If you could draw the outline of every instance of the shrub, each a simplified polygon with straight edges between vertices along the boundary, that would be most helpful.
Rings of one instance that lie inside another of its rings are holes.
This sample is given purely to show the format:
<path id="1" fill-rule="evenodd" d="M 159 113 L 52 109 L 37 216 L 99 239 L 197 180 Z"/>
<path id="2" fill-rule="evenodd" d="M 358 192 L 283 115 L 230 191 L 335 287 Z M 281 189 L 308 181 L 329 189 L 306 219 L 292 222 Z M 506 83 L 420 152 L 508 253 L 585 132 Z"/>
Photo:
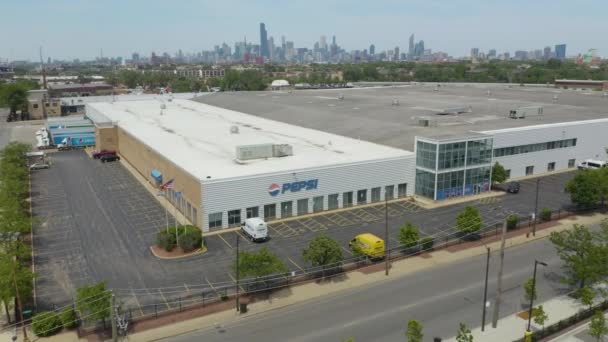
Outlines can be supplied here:
<path id="1" fill-rule="evenodd" d="M 202 236 L 200 230 L 196 229 L 190 229 L 186 228 L 185 232 L 181 231 L 179 233 L 179 239 L 178 243 L 184 252 L 189 252 L 201 248 L 202 242 Z"/>
<path id="2" fill-rule="evenodd" d="M 518 216 L 514 215 L 510 215 L 507 219 L 507 229 L 510 230 L 516 229 L 518 224 L 519 219 Z"/>
<path id="3" fill-rule="evenodd" d="M 552 212 L 551 210 L 547 208 L 543 208 L 541 211 L 540 216 L 541 220 L 544 221 L 550 221 L 551 219 Z"/>
<path id="4" fill-rule="evenodd" d="M 400 228 L 399 235 L 399 239 L 402 245 L 403 244 L 405 248 L 409 248 L 413 247 L 417 245 L 419 241 L 419 233 L 418 229 L 409 222 L 408 222 Z"/>
<path id="5" fill-rule="evenodd" d="M 432 237 L 425 237 L 420 240 L 420 243 L 423 250 L 430 250 L 433 248 L 434 244 L 434 238 Z"/>
<path id="6" fill-rule="evenodd" d="M 62 311 L 62 312 L 60 317 L 62 322 L 63 327 L 67 329 L 72 329 L 77 327 L 78 325 L 78 320 L 75 311 L 71 308 L 67 308 Z"/>
<path id="7" fill-rule="evenodd" d="M 47 311 L 45 312 L 41 312 L 37 314 L 33 317 L 32 325 L 33 331 L 37 336 L 42 337 L 50 336 L 55 334 L 62 329 L 62 323 L 60 317 L 56 313 Z"/>
<path id="8" fill-rule="evenodd" d="M 173 229 L 173 234 L 170 229 L 168 232 L 165 230 L 163 230 L 157 233 L 157 245 L 169 252 L 173 250 L 176 246 L 176 239 L 175 234 Z"/>

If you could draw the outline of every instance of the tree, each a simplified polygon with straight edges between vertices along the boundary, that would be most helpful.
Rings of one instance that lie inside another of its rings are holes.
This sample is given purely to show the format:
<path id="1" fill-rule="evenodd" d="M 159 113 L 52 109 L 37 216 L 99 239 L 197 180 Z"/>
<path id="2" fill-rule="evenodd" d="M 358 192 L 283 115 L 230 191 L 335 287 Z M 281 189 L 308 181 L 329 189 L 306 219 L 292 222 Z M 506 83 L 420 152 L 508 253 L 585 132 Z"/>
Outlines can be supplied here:
<path id="1" fill-rule="evenodd" d="M 410 320 L 407 324 L 407 329 L 405 334 L 408 342 L 422 342 L 423 340 L 423 327 L 418 321 L 414 320 Z"/>
<path id="2" fill-rule="evenodd" d="M 340 263 L 343 259 L 342 250 L 340 244 L 325 234 L 320 234 L 311 240 L 307 248 L 303 249 L 302 256 L 304 260 L 310 262 L 312 266 L 323 266 Z"/>
<path id="3" fill-rule="evenodd" d="M 80 314 L 80 316 L 84 321 L 95 322 L 99 320 L 104 320 L 110 317 L 111 293 L 110 291 L 106 289 L 106 282 L 102 281 L 94 285 L 85 285 L 77 289 L 76 306 Z"/>
<path id="4" fill-rule="evenodd" d="M 239 255 L 239 263 L 238 267 L 239 273 L 238 277 L 241 278 L 250 276 L 258 278 L 276 273 L 285 273 L 288 269 L 284 263 L 275 254 L 271 252 L 265 247 L 256 252 L 241 251 Z M 236 274 L 236 262 L 232 267 Z"/>
<path id="5" fill-rule="evenodd" d="M 60 317 L 55 312 L 45 311 L 37 314 L 33 317 L 32 324 L 33 333 L 40 337 L 45 337 L 53 335 L 60 331 L 62 328 L 62 323 Z"/>
<path id="6" fill-rule="evenodd" d="M 590 286 L 585 286 L 577 291 L 577 295 L 582 304 L 591 308 L 592 305 L 596 295 L 592 288 L 588 287 Z"/>
<path id="7" fill-rule="evenodd" d="M 399 237 L 400 242 L 404 245 L 405 248 L 410 248 L 416 246 L 420 240 L 419 231 L 412 223 L 408 222 L 400 228 Z"/>
<path id="8" fill-rule="evenodd" d="M 542 305 L 540 305 L 535 309 L 533 310 L 534 314 L 533 317 L 534 323 L 540 325 L 544 330 L 544 326 L 547 320 L 548 320 L 548 316 L 544 309 Z"/>
<path id="9" fill-rule="evenodd" d="M 601 189 L 604 187 L 600 185 L 600 180 L 603 178 L 598 170 L 584 170 L 577 173 L 574 178 L 569 181 L 568 182 L 565 187 L 565 191 L 570 194 L 571 202 L 582 207 L 587 207 L 592 206 L 598 203 L 602 196 Z"/>
<path id="10" fill-rule="evenodd" d="M 491 174 L 492 183 L 495 184 L 499 183 L 498 184 L 502 183 L 507 180 L 507 175 L 506 171 L 502 165 L 497 162 L 493 165 L 492 169 Z"/>
<path id="11" fill-rule="evenodd" d="M 601 310 L 597 310 L 593 316 L 590 323 L 589 328 L 589 335 L 596 339 L 597 342 L 602 341 L 604 336 L 608 335 L 608 326 L 604 314 Z"/>
<path id="12" fill-rule="evenodd" d="M 526 302 L 528 302 L 533 298 L 535 301 L 537 298 L 537 291 L 535 286 L 534 285 L 534 278 L 530 278 L 525 281 L 523 285 L 524 291 L 524 295 Z"/>
<path id="13" fill-rule="evenodd" d="M 470 329 L 463 323 L 459 323 L 459 328 L 458 333 L 456 337 L 456 341 L 459 342 L 473 342 L 473 336 Z"/>
<path id="14" fill-rule="evenodd" d="M 472 234 L 478 232 L 482 227 L 482 221 L 481 216 L 478 210 L 471 206 L 466 206 L 462 212 L 458 214 L 456 220 L 458 232 L 459 231 L 464 234 Z"/>
<path id="15" fill-rule="evenodd" d="M 559 232 L 551 232 L 550 239 L 556 249 L 558 255 L 563 263 L 562 267 L 565 274 L 562 280 L 571 285 L 577 285 L 580 290 L 586 285 L 594 283 L 604 278 L 608 275 L 608 270 L 605 266 L 608 261 L 608 245 L 605 240 L 603 242 L 603 231 L 598 233 L 591 232 L 588 228 L 583 225 L 575 224 L 572 230 L 566 230 Z"/>

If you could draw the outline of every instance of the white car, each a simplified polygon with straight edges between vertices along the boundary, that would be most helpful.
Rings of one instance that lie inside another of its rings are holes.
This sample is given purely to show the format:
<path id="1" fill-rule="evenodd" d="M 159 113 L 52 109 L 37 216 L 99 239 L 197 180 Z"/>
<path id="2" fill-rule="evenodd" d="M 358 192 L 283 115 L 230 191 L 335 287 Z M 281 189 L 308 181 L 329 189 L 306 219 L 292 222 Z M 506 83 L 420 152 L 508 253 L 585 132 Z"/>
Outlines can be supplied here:
<path id="1" fill-rule="evenodd" d="M 249 236 L 252 241 L 266 241 L 268 238 L 268 232 L 267 225 L 261 218 L 257 217 L 252 217 L 254 218 L 249 218 L 245 220 L 245 222 L 241 224 L 241 229 L 245 235 Z"/>
<path id="2" fill-rule="evenodd" d="M 48 169 L 50 168 L 50 165 L 43 163 L 35 163 L 29 166 L 30 171 L 31 170 Z"/>
<path id="3" fill-rule="evenodd" d="M 607 163 L 604 161 L 595 160 L 591 159 L 588 159 L 578 164 L 578 169 L 598 169 L 606 166 Z"/>

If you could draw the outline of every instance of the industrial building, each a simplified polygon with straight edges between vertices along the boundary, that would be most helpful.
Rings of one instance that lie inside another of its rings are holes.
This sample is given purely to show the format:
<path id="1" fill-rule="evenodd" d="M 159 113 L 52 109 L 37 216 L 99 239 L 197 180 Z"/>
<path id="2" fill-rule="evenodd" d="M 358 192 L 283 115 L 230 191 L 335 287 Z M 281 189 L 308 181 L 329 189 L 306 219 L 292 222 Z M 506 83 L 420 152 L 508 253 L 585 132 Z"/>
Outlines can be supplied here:
<path id="1" fill-rule="evenodd" d="M 97 149 L 114 149 L 143 176 L 157 187 L 173 178 L 175 187 L 166 191 L 166 196 L 190 221 L 206 230 L 238 226 L 245 218 L 258 216 L 269 220 L 412 196 L 420 196 L 435 200 L 478 194 L 490 190 L 492 165 L 497 162 L 503 165 L 512 179 L 570 169 L 586 159 L 606 159 L 608 119 L 605 99 L 601 94 L 558 90 L 546 87 L 515 87 L 511 85 L 460 85 L 417 84 L 395 87 L 380 87 L 317 91 L 220 93 L 196 98 L 196 101 L 162 98 L 128 102 L 86 103 L 87 117 L 94 121 Z"/>
<path id="2" fill-rule="evenodd" d="M 168 199 L 192 222 L 205 230 L 238 226 L 247 217 L 261 217 L 270 220 L 411 196 L 413 192 L 415 156 L 412 152 L 283 123 L 192 101 L 174 99 L 170 101 L 160 100 L 86 104 L 87 117 L 95 123 L 98 149 L 114 149 L 144 177 L 157 187 L 173 179 L 173 187 L 164 192 Z"/>

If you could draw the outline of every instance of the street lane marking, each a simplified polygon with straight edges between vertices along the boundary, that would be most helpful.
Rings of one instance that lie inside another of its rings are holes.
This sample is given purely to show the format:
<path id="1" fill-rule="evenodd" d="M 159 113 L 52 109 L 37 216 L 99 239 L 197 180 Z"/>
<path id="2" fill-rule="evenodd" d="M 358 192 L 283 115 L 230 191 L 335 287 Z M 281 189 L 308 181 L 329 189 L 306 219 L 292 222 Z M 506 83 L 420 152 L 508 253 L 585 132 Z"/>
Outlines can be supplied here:
<path id="1" fill-rule="evenodd" d="M 233 249 L 233 247 L 229 244 L 227 240 L 224 239 L 221 235 L 222 234 L 218 234 L 215 236 L 218 236 L 229 248 Z"/>
<path id="2" fill-rule="evenodd" d="M 291 258 L 287 257 L 288 260 L 299 269 L 304 272 L 305 270 L 301 267 L 294 261 Z"/>

